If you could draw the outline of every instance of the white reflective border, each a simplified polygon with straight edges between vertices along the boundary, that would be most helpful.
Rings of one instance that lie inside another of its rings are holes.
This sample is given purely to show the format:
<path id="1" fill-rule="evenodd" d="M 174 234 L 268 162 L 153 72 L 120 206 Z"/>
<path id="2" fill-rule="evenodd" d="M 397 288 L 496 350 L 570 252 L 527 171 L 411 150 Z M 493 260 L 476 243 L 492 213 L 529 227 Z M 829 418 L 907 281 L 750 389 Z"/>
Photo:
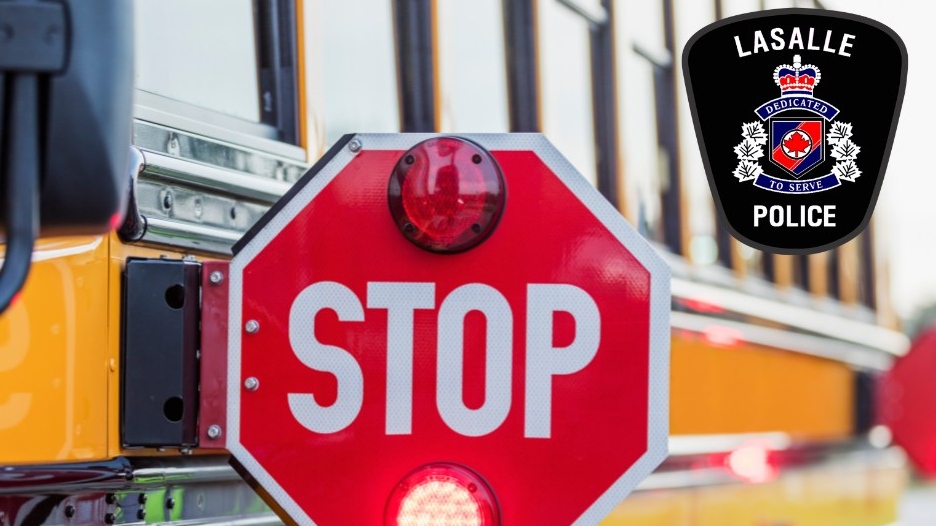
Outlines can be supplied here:
<path id="1" fill-rule="evenodd" d="M 645 478 L 665 459 L 668 453 L 669 413 L 670 309 L 670 268 L 654 248 L 631 227 L 617 210 L 540 134 L 458 134 L 490 150 L 533 151 L 633 255 L 651 273 L 650 324 L 649 338 L 650 342 L 647 450 L 632 467 L 619 478 L 574 522 L 574 526 L 589 526 L 598 524 Z M 316 524 L 240 442 L 241 355 L 243 270 L 301 211 L 314 198 L 357 156 L 345 146 L 279 212 L 230 262 L 228 381 L 226 448 L 295 521 L 312 526 Z M 359 134 L 354 137 L 362 143 L 362 150 L 407 150 L 419 142 L 445 134 Z"/>

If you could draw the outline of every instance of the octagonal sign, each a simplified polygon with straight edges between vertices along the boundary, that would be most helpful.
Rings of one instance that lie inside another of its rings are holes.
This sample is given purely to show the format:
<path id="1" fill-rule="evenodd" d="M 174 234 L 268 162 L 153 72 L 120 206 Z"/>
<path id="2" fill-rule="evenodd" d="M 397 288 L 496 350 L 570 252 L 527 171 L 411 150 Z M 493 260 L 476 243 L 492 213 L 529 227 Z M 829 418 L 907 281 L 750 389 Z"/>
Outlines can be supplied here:
<path id="1" fill-rule="evenodd" d="M 506 189 L 502 211 L 483 242 L 456 253 L 439 253 L 417 246 L 395 220 L 388 203 L 388 185 L 395 168 L 410 148 L 436 136 L 419 134 L 365 135 L 345 136 L 237 245 L 230 269 L 227 449 L 275 507 L 301 525 L 471 524 L 480 526 L 596 524 L 665 458 L 668 431 L 669 269 L 655 252 L 544 137 L 534 134 L 467 135 L 462 138 L 489 153 Z"/>

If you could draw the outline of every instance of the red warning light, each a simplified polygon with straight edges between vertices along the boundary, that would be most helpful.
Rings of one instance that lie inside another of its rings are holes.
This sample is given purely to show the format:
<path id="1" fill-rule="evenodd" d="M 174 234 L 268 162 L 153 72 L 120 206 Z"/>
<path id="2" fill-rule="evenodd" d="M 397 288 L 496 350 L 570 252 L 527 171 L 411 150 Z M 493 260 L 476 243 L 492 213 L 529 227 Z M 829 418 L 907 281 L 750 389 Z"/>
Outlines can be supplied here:
<path id="1" fill-rule="evenodd" d="M 751 483 L 761 483 L 768 482 L 776 478 L 778 471 L 771 458 L 772 452 L 771 448 L 765 444 L 757 442 L 751 442 L 737 448 L 728 455 L 726 462 L 729 471 L 738 478 Z"/>
<path id="2" fill-rule="evenodd" d="M 421 142 L 406 152 L 395 166 L 390 179 L 388 191 L 390 210 L 397 225 L 405 237 L 424 249 L 436 252 L 460 252 L 476 246 L 492 233 L 503 210 L 505 199 L 505 186 L 500 169 L 493 157 L 483 148 L 467 140 L 455 137 L 438 137 Z"/>
<path id="3" fill-rule="evenodd" d="M 495 499 L 487 484 L 471 471 L 453 464 L 431 464 L 418 469 L 403 479 L 394 490 L 388 503 L 385 519 L 385 526 L 500 526 Z"/>

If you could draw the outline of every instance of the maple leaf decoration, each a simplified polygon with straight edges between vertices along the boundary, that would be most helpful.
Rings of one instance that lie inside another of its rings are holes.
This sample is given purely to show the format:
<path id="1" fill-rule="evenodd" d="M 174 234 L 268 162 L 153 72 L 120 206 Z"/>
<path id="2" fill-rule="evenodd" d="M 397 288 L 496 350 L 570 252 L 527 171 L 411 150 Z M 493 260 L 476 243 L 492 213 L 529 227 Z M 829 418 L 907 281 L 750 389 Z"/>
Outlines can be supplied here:
<path id="1" fill-rule="evenodd" d="M 755 161 L 764 155 L 763 150 L 753 139 L 746 139 L 733 148 L 739 160 L 746 160 Z"/>
<path id="2" fill-rule="evenodd" d="M 732 174 L 741 181 L 754 180 L 759 174 L 763 173 L 763 169 L 757 162 L 748 160 L 741 160 Z"/>
<path id="3" fill-rule="evenodd" d="M 844 139 L 839 142 L 832 148 L 831 155 L 840 161 L 855 160 L 861 149 L 860 147 L 850 140 Z"/>
<path id="4" fill-rule="evenodd" d="M 837 163 L 833 168 L 833 173 L 841 179 L 854 182 L 856 178 L 860 176 L 862 173 L 858 168 L 854 160 L 848 160 Z"/>
<path id="5" fill-rule="evenodd" d="M 757 145 L 765 145 L 768 140 L 768 136 L 763 126 L 760 122 L 754 121 L 755 122 L 745 123 L 742 126 L 742 136 Z"/>
<path id="6" fill-rule="evenodd" d="M 850 139 L 853 133 L 853 127 L 850 123 L 840 122 L 836 122 L 832 124 L 832 128 L 827 135 L 827 140 L 829 144 L 834 145 L 838 144 L 840 142 Z"/>
<path id="7" fill-rule="evenodd" d="M 805 153 L 810 146 L 810 142 L 802 137 L 802 132 L 798 132 L 791 135 L 791 137 L 783 142 L 784 147 L 793 154 L 800 152 Z"/>

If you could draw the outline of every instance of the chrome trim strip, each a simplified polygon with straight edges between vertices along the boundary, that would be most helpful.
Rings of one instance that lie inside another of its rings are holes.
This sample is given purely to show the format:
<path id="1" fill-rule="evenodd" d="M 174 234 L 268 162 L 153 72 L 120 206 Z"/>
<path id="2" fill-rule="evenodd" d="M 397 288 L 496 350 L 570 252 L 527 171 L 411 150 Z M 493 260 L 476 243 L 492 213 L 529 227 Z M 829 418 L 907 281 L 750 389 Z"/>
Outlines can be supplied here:
<path id="1" fill-rule="evenodd" d="M 820 335 L 883 351 L 893 356 L 902 356 L 909 347 L 909 339 L 903 334 L 883 327 L 812 309 L 790 305 L 779 301 L 764 298 L 726 288 L 697 283 L 673 277 L 672 284 L 672 293 L 674 297 L 693 299 L 713 304 L 730 311 L 740 313 L 794 327 Z M 782 345 L 781 348 L 789 348 L 789 345 Z"/>
<path id="2" fill-rule="evenodd" d="M 285 524 L 275 513 L 271 512 L 261 513 L 242 518 L 222 520 L 203 519 L 183 520 L 174 521 L 170 524 L 174 526 L 201 526 L 205 525 L 218 526 L 280 526 Z"/>
<path id="3" fill-rule="evenodd" d="M 228 463 L 228 455 L 211 455 L 207 456 L 136 458 L 125 459 L 135 466 L 129 478 L 80 485 L 70 484 L 39 484 L 5 488 L 0 494 L 13 494 L 68 493 L 83 490 L 141 492 L 164 486 L 177 486 L 189 484 L 197 484 L 242 482 L 240 476 Z M 906 456 L 899 447 L 876 448 L 868 446 L 866 441 L 847 443 L 831 443 L 825 452 L 819 452 L 815 459 L 804 464 L 788 466 L 781 469 L 783 474 L 801 470 L 856 466 L 865 467 L 872 463 L 877 467 L 899 468 L 906 465 Z M 665 463 L 661 469 L 653 473 L 638 486 L 638 490 L 683 488 L 703 485 L 742 482 L 719 467 L 666 470 Z M 734 449 L 725 450 L 721 448 L 731 442 L 740 445 L 754 437 L 779 438 L 784 433 L 766 433 L 762 434 L 717 435 L 710 437 L 722 442 L 710 453 L 724 453 Z M 700 448 L 686 448 L 699 452 L 683 455 L 673 453 L 668 462 L 684 457 L 689 457 L 708 454 Z M 679 444 L 681 440 L 696 441 L 707 438 L 700 436 L 671 437 L 671 443 Z M 801 444 L 788 446 L 786 450 L 808 449 L 811 444 Z"/>
<path id="4" fill-rule="evenodd" d="M 241 233 L 218 228 L 151 217 L 147 217 L 147 228 L 141 242 L 167 245 L 187 249 L 230 255 L 230 248 L 241 237 Z"/>
<path id="5" fill-rule="evenodd" d="M 272 127 L 239 119 L 140 90 L 135 90 L 134 116 L 138 119 L 212 138 L 264 152 L 282 156 L 294 161 L 305 162 L 307 158 L 306 150 L 298 146 L 274 140 L 271 134 Z"/>
<path id="6" fill-rule="evenodd" d="M 781 432 L 772 432 L 770 433 L 722 434 L 714 435 L 677 435 L 669 437 L 669 448 L 670 456 L 698 455 L 729 452 L 747 443 L 757 442 L 765 445 L 773 450 L 782 450 L 789 449 L 792 444 L 792 439 L 788 434 Z"/>
<path id="7" fill-rule="evenodd" d="M 135 119 L 133 127 L 134 146 L 142 150 L 147 150 L 224 169 L 233 170 L 262 177 L 290 182 L 298 180 L 308 169 L 308 164 L 288 157 L 226 142 L 210 137 L 198 135 L 162 125 Z"/>
<path id="8" fill-rule="evenodd" d="M 844 342 L 830 337 L 817 336 L 761 326 L 703 315 L 674 311 L 671 315 L 671 324 L 673 328 L 686 330 L 704 335 L 707 331 L 717 327 L 723 327 L 738 331 L 738 336 L 745 342 L 761 345 L 781 350 L 800 353 L 843 362 L 855 367 L 872 369 L 882 371 L 889 369 L 894 356 L 879 349 L 853 343 Z"/>
<path id="9" fill-rule="evenodd" d="M 237 473 L 226 461 L 227 457 L 214 457 L 220 461 L 197 466 L 177 466 L 167 465 L 158 467 L 140 468 L 133 471 L 133 486 L 191 483 L 198 483 L 232 481 L 237 481 L 242 479 Z"/>
<path id="10" fill-rule="evenodd" d="M 142 150 L 144 161 L 143 175 L 175 182 L 187 183 L 204 189 L 224 192 L 239 197 L 257 200 L 272 204 L 288 191 L 292 184 L 284 181 L 260 177 L 179 158 L 148 150 Z"/>

